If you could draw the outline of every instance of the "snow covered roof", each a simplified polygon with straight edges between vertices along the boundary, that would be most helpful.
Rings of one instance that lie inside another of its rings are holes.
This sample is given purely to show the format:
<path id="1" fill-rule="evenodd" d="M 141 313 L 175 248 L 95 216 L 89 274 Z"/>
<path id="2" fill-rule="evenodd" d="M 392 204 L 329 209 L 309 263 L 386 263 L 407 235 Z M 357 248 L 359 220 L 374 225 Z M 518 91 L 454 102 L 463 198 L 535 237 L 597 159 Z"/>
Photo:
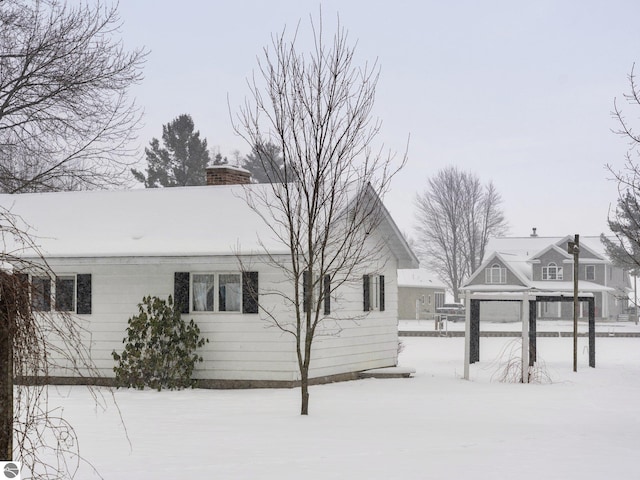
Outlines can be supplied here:
<path id="1" fill-rule="evenodd" d="M 19 217 L 30 226 L 30 234 L 45 256 L 134 256 L 181 255 L 228 254 L 239 249 L 244 252 L 261 251 L 259 240 L 274 252 L 284 251 L 283 245 L 276 243 L 272 233 L 259 216 L 247 206 L 241 186 L 204 186 L 110 191 L 93 191 L 0 195 L 0 205 Z"/>
<path id="2" fill-rule="evenodd" d="M 398 287 L 415 287 L 422 288 L 445 289 L 446 287 L 442 281 L 434 274 L 425 269 L 398 269 Z"/>
<path id="3" fill-rule="evenodd" d="M 105 191 L 57 192 L 12 195 L 0 194 L 0 205 L 13 214 L 19 216 L 28 226 L 28 233 L 45 257 L 179 256 L 258 254 L 266 250 L 273 254 L 286 254 L 289 250 L 275 235 L 268 224 L 247 204 L 245 189 L 251 189 L 256 195 L 269 194 L 271 187 L 267 184 L 201 186 Z M 381 227 L 400 266 L 412 266 L 418 262 L 383 205 L 385 213 Z M 16 246 L 4 243 L 5 252 Z"/>
<path id="4" fill-rule="evenodd" d="M 485 251 L 488 256 L 493 252 L 506 253 L 528 258 L 529 259 L 539 254 L 554 245 L 559 246 L 568 240 L 573 240 L 573 236 L 549 237 L 538 236 L 534 237 L 495 237 L 490 239 Z M 580 236 L 580 243 L 581 247 L 585 247 L 596 255 L 602 258 L 606 258 L 606 253 L 599 236 Z"/>

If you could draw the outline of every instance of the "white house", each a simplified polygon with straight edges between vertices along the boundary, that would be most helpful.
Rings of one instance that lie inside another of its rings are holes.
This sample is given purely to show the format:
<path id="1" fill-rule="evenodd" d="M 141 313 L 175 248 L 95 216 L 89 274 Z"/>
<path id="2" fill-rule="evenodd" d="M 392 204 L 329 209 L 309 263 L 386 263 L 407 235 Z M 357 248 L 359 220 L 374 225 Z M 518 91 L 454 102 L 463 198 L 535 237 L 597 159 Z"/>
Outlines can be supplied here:
<path id="1" fill-rule="evenodd" d="M 201 351 L 204 359 L 195 372 L 201 386 L 223 387 L 276 386 L 294 385 L 299 376 L 293 340 L 267 321 L 262 308 L 281 316 L 292 315 L 277 297 L 262 294 L 269 291 L 294 288 L 281 271 L 266 261 L 265 248 L 271 257 L 285 261 L 289 253 L 285 245 L 277 241 L 265 222 L 246 204 L 243 189 L 264 189 L 270 186 L 252 185 L 214 185 L 195 187 L 0 195 L 0 204 L 31 226 L 30 232 L 56 278 L 33 277 L 32 304 L 35 309 L 70 311 L 81 322 L 91 357 L 105 383 L 114 377 L 112 351 L 121 351 L 128 319 L 138 311 L 137 306 L 144 296 L 174 297 L 185 317 L 194 319 L 209 342 Z M 359 285 L 345 286 L 343 291 L 331 299 L 333 312 L 341 312 L 341 317 L 360 316 L 358 321 L 340 320 L 335 335 L 319 337 L 314 348 L 310 377 L 318 382 L 354 377 L 357 372 L 374 368 L 395 366 L 397 362 L 397 268 L 417 268 L 418 262 L 383 205 L 383 220 L 370 235 L 371 241 L 382 240 L 381 262 L 362 267 L 367 271 Z M 364 305 L 364 282 L 376 291 L 377 304 Z M 61 369 L 50 373 L 60 382 L 75 382 Z M 257 289 L 260 309 L 253 294 Z"/>

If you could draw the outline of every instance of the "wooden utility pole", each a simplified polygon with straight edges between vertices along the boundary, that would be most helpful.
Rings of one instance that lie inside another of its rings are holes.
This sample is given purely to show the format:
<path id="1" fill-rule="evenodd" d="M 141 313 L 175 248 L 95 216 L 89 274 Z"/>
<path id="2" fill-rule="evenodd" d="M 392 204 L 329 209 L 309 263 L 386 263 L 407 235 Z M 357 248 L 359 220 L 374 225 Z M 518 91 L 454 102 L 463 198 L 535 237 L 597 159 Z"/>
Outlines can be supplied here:
<path id="1" fill-rule="evenodd" d="M 573 304 L 573 371 L 577 373 L 577 353 L 578 347 L 577 343 L 578 335 L 578 315 L 579 311 L 578 288 L 579 264 L 579 235 L 575 233 L 574 242 L 568 241 L 568 253 L 573 254 L 574 261 L 573 274 L 574 297 Z"/>

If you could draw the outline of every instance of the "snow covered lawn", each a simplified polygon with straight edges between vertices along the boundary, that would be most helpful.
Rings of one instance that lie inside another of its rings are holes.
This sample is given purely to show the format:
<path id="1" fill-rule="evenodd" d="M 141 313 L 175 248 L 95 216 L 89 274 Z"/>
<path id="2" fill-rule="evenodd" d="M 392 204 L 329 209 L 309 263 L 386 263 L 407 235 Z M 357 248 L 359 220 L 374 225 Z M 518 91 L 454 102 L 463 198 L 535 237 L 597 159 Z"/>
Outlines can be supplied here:
<path id="1" fill-rule="evenodd" d="M 371 379 L 311 387 L 310 417 L 298 416 L 299 390 L 193 390 L 171 392 L 120 390 L 115 393 L 127 433 L 113 404 L 97 409 L 84 387 L 51 388 L 51 405 L 60 405 L 79 433 L 81 452 L 106 479 L 208 478 L 215 479 L 508 479 L 640 479 L 640 409 L 640 338 L 597 338 L 597 369 L 587 367 L 586 339 L 581 339 L 577 374 L 572 371 L 572 338 L 540 338 L 538 349 L 553 383 L 541 385 L 504 384 L 491 379 L 498 367 L 500 354 L 513 339 L 481 338 L 481 363 L 471 367 L 471 381 L 462 380 L 464 339 L 460 338 L 402 338 L 405 347 L 400 364 L 418 370 L 412 379 Z M 76 478 L 97 478 L 85 467 Z"/>

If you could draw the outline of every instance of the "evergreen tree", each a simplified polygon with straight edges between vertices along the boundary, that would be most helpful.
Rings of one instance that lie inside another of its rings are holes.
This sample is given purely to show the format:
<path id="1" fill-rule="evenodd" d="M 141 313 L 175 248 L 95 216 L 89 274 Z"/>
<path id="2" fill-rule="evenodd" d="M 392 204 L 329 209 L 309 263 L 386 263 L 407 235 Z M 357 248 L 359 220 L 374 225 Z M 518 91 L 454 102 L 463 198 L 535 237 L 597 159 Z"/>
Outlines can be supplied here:
<path id="1" fill-rule="evenodd" d="M 638 202 L 638 197 L 635 192 L 628 190 L 619 197 L 615 214 L 608 219 L 608 224 L 611 231 L 615 235 L 615 240 L 601 234 L 601 240 L 609 257 L 615 265 L 628 270 L 634 275 L 640 274 L 640 206 Z"/>
<path id="2" fill-rule="evenodd" d="M 148 164 L 146 177 L 142 172 L 132 169 L 133 176 L 148 188 L 197 185 L 206 185 L 206 174 L 205 170 L 210 159 L 206 139 L 200 139 L 200 131 L 194 131 L 194 123 L 190 115 L 182 114 L 171 122 L 163 126 L 162 148 L 157 138 L 152 139 L 149 146 L 145 151 Z"/>
<path id="3" fill-rule="evenodd" d="M 213 156 L 213 160 L 212 164 L 215 165 L 224 165 L 228 164 L 228 160 L 227 157 L 223 157 L 219 152 Z"/>
<path id="4" fill-rule="evenodd" d="M 283 166 L 284 162 L 281 153 L 281 149 L 276 145 L 269 142 L 262 144 L 254 144 L 251 153 L 245 157 L 242 167 L 250 171 L 253 179 L 259 183 L 283 183 Z"/>

